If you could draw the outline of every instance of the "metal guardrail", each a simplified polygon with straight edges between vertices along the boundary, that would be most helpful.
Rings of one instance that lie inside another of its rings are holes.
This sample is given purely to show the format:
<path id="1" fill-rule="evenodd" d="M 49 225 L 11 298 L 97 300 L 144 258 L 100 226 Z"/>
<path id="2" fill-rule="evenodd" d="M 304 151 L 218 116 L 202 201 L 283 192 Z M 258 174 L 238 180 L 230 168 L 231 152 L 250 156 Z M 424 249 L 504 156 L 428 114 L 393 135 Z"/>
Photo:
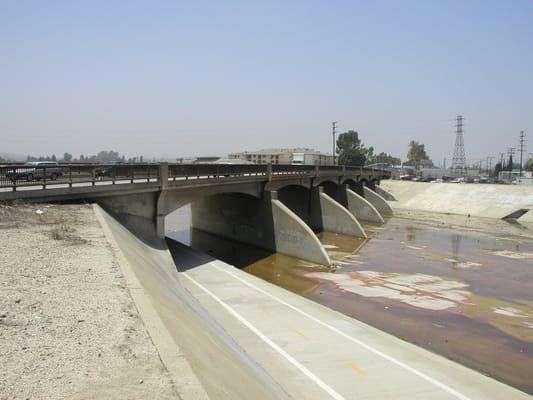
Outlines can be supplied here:
<path id="1" fill-rule="evenodd" d="M 93 186 L 101 184 L 136 183 L 159 183 L 161 167 L 168 166 L 168 181 L 214 178 L 221 178 L 249 176 L 267 176 L 271 178 L 281 175 L 314 176 L 341 175 L 361 175 L 365 173 L 373 176 L 390 174 L 389 172 L 370 168 L 345 166 L 284 165 L 280 164 L 139 164 L 69 164 L 47 165 L 6 164 L 0 166 L 0 189 L 11 189 L 12 191 L 29 186 L 39 186 L 43 189 L 49 188 L 85 186 Z"/>
<path id="2" fill-rule="evenodd" d="M 60 164 L 58 165 L 18 165 L 0 166 L 0 188 L 12 188 L 15 192 L 19 187 L 34 186 L 40 186 L 44 189 L 51 186 L 66 185 L 70 187 L 89 184 L 94 186 L 99 182 L 109 182 L 113 184 L 120 182 L 138 183 L 143 181 L 148 182 L 156 182 L 159 178 L 159 165 L 141 164 L 126 164 L 122 165 L 108 164 Z"/>

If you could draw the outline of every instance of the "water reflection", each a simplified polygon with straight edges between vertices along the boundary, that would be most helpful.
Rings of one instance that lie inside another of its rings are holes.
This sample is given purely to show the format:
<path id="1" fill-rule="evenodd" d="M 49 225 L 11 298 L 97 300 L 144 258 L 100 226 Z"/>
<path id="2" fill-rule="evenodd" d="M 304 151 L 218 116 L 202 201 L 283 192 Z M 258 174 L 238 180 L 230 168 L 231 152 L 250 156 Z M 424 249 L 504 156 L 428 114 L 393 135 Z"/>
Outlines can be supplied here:
<path id="1" fill-rule="evenodd" d="M 416 230 L 414 227 L 410 226 L 406 226 L 405 229 L 405 233 L 406 241 L 413 242 L 416 240 Z"/>

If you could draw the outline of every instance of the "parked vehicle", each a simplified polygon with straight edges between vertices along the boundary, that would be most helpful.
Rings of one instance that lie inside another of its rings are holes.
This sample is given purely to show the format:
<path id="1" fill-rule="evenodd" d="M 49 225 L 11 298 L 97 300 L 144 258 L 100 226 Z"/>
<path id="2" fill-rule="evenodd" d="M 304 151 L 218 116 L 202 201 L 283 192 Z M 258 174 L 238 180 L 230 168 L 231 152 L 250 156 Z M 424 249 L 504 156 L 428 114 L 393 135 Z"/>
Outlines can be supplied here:
<path id="1" fill-rule="evenodd" d="M 29 162 L 21 166 L 12 168 L 14 170 L 6 172 L 6 177 L 12 181 L 21 180 L 25 180 L 29 182 L 36 180 L 41 180 L 45 178 L 47 179 L 54 180 L 63 175 L 63 170 L 57 162 L 47 161 L 41 161 L 37 162 Z"/>

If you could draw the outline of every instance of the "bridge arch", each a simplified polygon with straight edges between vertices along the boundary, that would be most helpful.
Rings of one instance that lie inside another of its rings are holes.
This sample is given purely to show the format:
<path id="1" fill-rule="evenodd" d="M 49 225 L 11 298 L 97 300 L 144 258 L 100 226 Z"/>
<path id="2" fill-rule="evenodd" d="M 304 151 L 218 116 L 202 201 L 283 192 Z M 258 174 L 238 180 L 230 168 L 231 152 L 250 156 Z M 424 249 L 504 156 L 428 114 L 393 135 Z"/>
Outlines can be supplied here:
<path id="1" fill-rule="evenodd" d="M 311 211 L 311 200 L 312 190 L 311 188 L 296 184 L 288 185 L 281 188 L 277 191 L 278 200 L 279 200 L 302 220 L 308 223 L 310 219 Z"/>
<path id="2" fill-rule="evenodd" d="M 195 202 L 207 197 L 219 194 L 238 194 L 250 196 L 258 199 L 262 197 L 262 191 L 261 184 L 257 183 L 250 183 L 246 184 L 230 184 L 208 185 L 201 187 L 197 187 L 187 190 L 174 191 L 174 190 L 162 192 L 158 200 L 158 215 L 167 215 L 184 206 Z"/>
<path id="3" fill-rule="evenodd" d="M 264 191 L 278 191 L 286 187 L 293 186 L 299 186 L 310 190 L 312 186 L 311 182 L 311 178 L 291 178 L 289 179 L 277 180 L 268 182 L 264 187 Z"/>
<path id="4" fill-rule="evenodd" d="M 331 180 L 324 180 L 321 185 L 321 186 L 326 194 L 332 198 L 335 199 L 338 197 L 338 193 L 339 189 L 340 186 L 338 182 L 335 182 Z"/>
<path id="5" fill-rule="evenodd" d="M 313 179 L 313 186 L 316 187 L 321 185 L 326 182 L 334 183 L 334 184 L 338 185 L 339 183 L 339 178 L 335 177 L 323 176 L 325 177 L 318 177 Z"/>
<path id="6" fill-rule="evenodd" d="M 351 181 L 355 183 L 358 182 L 359 178 L 359 175 L 346 175 L 340 178 L 340 183 L 343 184 L 349 182 L 347 181 Z"/>

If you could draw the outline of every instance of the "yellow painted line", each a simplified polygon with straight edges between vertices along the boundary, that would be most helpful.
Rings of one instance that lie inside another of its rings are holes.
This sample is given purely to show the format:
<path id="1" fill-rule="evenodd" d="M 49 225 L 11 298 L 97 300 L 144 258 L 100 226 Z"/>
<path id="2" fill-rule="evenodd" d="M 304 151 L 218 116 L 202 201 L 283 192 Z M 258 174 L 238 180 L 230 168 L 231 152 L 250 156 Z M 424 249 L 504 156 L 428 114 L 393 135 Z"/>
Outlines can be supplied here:
<path id="1" fill-rule="evenodd" d="M 347 365 L 347 366 L 358 374 L 362 376 L 366 376 L 367 374 L 366 372 L 353 363 L 351 362 L 350 361 Z"/>
<path id="2" fill-rule="evenodd" d="M 300 337 L 306 340 L 309 340 L 309 338 L 303 333 L 299 331 L 295 331 Z"/>

